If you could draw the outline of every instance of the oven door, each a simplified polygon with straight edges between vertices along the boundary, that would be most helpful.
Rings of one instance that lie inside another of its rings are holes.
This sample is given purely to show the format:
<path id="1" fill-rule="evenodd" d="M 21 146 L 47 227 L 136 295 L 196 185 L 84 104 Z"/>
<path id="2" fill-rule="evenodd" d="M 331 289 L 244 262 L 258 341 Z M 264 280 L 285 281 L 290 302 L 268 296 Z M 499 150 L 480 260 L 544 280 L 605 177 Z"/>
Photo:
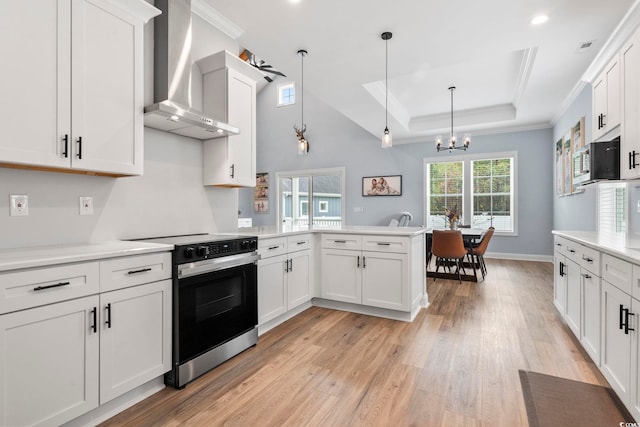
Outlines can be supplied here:
<path id="1" fill-rule="evenodd" d="M 181 364 L 254 328 L 257 324 L 257 262 L 259 255 L 253 253 L 217 258 L 178 266 L 178 292 L 175 316 L 177 316 L 176 333 L 174 339 L 176 362 Z"/>

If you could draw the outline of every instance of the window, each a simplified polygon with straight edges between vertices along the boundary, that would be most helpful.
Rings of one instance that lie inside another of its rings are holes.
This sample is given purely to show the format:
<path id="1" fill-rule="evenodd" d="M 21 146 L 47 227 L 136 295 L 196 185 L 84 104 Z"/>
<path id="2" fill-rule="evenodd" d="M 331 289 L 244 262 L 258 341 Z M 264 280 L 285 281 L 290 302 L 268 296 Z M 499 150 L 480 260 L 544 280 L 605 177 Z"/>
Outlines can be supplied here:
<path id="1" fill-rule="evenodd" d="M 279 220 L 282 224 L 293 225 L 313 225 L 320 226 L 325 225 L 338 226 L 344 223 L 345 208 L 343 203 L 345 190 L 344 181 L 344 168 L 334 168 L 309 171 L 277 172 L 278 192 L 279 196 L 278 213 Z"/>
<path id="2" fill-rule="evenodd" d="M 515 196 L 516 152 L 492 154 L 457 156 L 455 161 L 445 158 L 437 158 L 425 159 L 425 219 L 428 227 L 439 228 L 448 227 L 448 221 L 445 215 L 445 209 L 455 209 L 459 214 L 461 223 L 470 225 L 475 228 L 487 228 L 492 226 L 502 234 L 517 234 Z"/>
<path id="3" fill-rule="evenodd" d="M 278 106 L 283 106 L 295 104 L 295 84 L 293 82 L 285 84 L 278 86 Z"/>
<path id="4" fill-rule="evenodd" d="M 598 232 L 611 235 L 620 234 L 625 234 L 627 229 L 627 221 L 626 214 L 627 210 L 626 191 L 626 187 L 624 183 L 600 183 L 598 186 Z"/>

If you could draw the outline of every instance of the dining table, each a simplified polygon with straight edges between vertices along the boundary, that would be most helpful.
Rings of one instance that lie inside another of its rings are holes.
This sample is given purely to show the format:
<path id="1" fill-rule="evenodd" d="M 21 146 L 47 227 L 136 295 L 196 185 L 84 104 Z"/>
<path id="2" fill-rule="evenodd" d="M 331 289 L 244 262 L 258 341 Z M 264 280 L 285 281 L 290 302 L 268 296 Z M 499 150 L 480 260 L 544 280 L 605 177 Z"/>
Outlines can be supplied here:
<path id="1" fill-rule="evenodd" d="M 441 271 L 436 271 L 431 268 L 432 255 L 431 252 L 431 241 L 434 228 L 429 228 L 425 234 L 426 238 L 427 271 L 426 272 L 427 278 L 440 278 L 458 280 L 458 275 L 444 269 Z M 471 247 L 473 244 L 478 242 L 486 231 L 486 229 L 476 228 L 459 227 L 456 231 L 460 231 L 462 236 L 465 247 Z M 461 280 L 466 281 L 477 282 L 478 278 L 476 273 L 480 267 L 476 260 L 471 262 L 464 260 L 463 265 L 465 274 L 460 275 Z M 448 228 L 436 229 L 434 230 L 451 230 Z M 474 272 L 470 275 L 468 269 Z"/>

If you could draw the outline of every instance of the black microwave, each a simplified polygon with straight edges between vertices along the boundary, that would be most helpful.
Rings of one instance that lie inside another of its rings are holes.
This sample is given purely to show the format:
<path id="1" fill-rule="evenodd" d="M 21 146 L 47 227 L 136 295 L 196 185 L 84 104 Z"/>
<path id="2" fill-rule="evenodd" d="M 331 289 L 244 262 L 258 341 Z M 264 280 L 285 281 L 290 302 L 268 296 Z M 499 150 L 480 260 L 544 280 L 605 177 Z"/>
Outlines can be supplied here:
<path id="1" fill-rule="evenodd" d="M 582 185 L 601 180 L 616 180 L 620 179 L 620 139 L 619 137 L 610 141 L 602 142 L 593 142 L 578 150 L 573 155 L 573 160 L 572 164 L 573 174 L 573 183 L 576 185 Z"/>

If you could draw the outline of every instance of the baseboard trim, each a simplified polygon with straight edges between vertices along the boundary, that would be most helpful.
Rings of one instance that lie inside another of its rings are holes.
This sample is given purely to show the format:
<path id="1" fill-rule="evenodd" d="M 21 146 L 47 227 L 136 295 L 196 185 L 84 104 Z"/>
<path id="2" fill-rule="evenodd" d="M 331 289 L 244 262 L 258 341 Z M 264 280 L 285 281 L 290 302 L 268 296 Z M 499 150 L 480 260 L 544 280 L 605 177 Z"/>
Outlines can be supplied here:
<path id="1" fill-rule="evenodd" d="M 522 254 L 510 253 L 493 253 L 487 252 L 483 257 L 493 259 L 518 260 L 524 261 L 545 262 L 553 262 L 553 256 L 549 255 Z"/>

